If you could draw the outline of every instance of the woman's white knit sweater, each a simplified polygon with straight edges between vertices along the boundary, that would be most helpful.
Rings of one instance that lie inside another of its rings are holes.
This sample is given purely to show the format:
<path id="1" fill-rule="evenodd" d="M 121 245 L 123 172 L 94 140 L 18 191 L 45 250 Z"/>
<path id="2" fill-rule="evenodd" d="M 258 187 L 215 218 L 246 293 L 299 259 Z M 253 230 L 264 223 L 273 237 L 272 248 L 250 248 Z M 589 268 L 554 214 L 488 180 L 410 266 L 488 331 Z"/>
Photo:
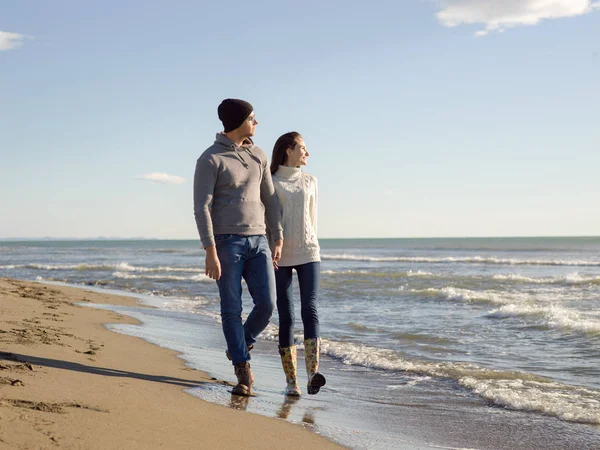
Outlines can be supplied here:
<path id="1" fill-rule="evenodd" d="M 284 240 L 282 254 L 279 265 L 283 267 L 292 266 L 320 261 L 320 249 L 317 237 L 317 200 L 318 196 L 317 181 L 314 176 L 303 173 L 300 168 L 284 166 L 279 166 L 278 170 L 273 176 L 273 182 L 282 210 L 282 219 Z"/>

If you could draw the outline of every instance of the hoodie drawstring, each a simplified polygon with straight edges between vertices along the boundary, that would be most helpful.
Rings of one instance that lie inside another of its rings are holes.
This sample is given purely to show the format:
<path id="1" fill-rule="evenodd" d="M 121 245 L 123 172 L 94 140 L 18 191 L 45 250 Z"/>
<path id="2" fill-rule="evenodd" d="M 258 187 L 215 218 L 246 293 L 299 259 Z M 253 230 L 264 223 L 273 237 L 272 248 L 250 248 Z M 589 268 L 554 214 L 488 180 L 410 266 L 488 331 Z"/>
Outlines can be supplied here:
<path id="1" fill-rule="evenodd" d="M 249 166 L 246 162 L 243 157 L 240 153 L 237 147 L 234 146 L 235 154 L 236 154 L 238 158 L 244 166 L 245 168 L 249 168 Z M 246 150 L 247 152 L 247 149 Z"/>

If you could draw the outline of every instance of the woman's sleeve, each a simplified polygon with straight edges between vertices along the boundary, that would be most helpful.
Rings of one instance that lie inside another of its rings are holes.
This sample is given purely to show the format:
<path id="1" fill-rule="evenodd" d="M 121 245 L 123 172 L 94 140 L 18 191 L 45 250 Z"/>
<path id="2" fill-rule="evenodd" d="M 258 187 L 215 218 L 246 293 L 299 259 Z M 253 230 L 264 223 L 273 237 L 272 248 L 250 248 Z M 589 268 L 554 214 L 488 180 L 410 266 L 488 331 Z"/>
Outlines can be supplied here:
<path id="1" fill-rule="evenodd" d="M 318 185 L 316 177 L 313 177 L 314 187 L 314 200 L 311 204 L 311 210 L 310 212 L 311 216 L 311 220 L 313 224 L 315 232 L 315 235 L 317 235 L 317 227 L 318 205 Z"/>

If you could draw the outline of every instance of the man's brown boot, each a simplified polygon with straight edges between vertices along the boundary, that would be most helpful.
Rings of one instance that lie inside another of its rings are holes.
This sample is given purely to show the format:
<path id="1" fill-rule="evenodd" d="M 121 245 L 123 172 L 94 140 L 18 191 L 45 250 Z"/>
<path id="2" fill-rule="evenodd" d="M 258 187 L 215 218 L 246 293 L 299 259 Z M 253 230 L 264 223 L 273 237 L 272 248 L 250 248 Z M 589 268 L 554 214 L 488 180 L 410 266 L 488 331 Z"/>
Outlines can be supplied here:
<path id="1" fill-rule="evenodd" d="M 252 386 L 254 379 L 250 366 L 250 364 L 247 360 L 246 362 L 240 363 L 234 365 L 234 370 L 236 377 L 237 375 L 238 384 L 232 389 L 232 393 L 236 395 L 241 395 L 248 396 L 252 395 Z"/>

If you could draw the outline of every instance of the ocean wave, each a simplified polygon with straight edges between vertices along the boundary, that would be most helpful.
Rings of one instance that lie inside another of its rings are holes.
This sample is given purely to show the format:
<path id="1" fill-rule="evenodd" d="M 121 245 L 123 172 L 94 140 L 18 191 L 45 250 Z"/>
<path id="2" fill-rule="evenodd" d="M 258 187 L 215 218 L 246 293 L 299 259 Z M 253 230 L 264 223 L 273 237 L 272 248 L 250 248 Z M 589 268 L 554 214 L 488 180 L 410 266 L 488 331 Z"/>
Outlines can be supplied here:
<path id="1" fill-rule="evenodd" d="M 115 266 L 111 266 L 120 271 L 135 272 L 171 272 L 192 273 L 196 273 L 201 272 L 205 269 L 197 267 L 171 267 L 167 266 L 153 267 L 133 266 L 127 263 L 120 263 Z"/>
<path id="2" fill-rule="evenodd" d="M 201 273 L 191 276 L 162 275 L 139 275 L 126 272 L 114 272 L 112 275 L 113 277 L 123 279 L 138 279 L 145 280 L 168 281 L 195 281 L 212 282 L 213 280 L 205 274 Z"/>
<path id="3" fill-rule="evenodd" d="M 330 270 L 322 270 L 324 271 L 320 271 L 321 275 L 371 275 L 373 272 L 365 270 L 344 270 L 340 271 Z"/>
<path id="4" fill-rule="evenodd" d="M 536 301 L 528 295 L 523 293 L 512 293 L 492 291 L 475 291 L 466 289 L 451 287 L 444 287 L 442 288 L 410 289 L 409 292 L 421 295 L 427 297 L 436 297 L 448 300 L 455 300 L 467 302 L 477 302 L 502 305 L 509 304 L 516 302 L 520 303 Z"/>
<path id="5" fill-rule="evenodd" d="M 113 270 L 117 267 L 113 265 L 111 269 L 110 266 L 102 265 L 84 264 L 86 263 L 78 264 L 65 264 L 61 265 L 51 264 L 46 264 L 33 263 L 20 266 L 20 268 L 34 269 L 51 271 L 52 270 L 79 270 L 83 271 L 88 270 Z"/>
<path id="6" fill-rule="evenodd" d="M 482 264 L 505 265 L 531 265 L 554 266 L 589 266 L 600 267 L 600 261 L 578 260 L 559 260 L 525 259 L 503 258 L 474 256 L 462 257 L 401 257 L 377 257 L 361 255 L 343 254 L 325 254 L 320 256 L 324 260 L 376 262 L 397 262 L 420 263 L 469 263 Z"/>
<path id="7" fill-rule="evenodd" d="M 476 302 L 499 306 L 487 314 L 488 318 L 502 319 L 520 317 L 534 319 L 537 324 L 548 328 L 592 334 L 600 334 L 600 319 L 589 317 L 581 312 L 570 309 L 558 304 L 545 301 L 525 293 L 513 293 L 490 291 L 476 291 L 451 287 L 431 288 L 419 290 L 413 289 L 409 291 L 420 295 L 464 302 Z"/>
<path id="8" fill-rule="evenodd" d="M 536 319 L 538 323 L 547 327 L 556 329 L 593 334 L 600 334 L 600 320 L 587 317 L 579 312 L 557 305 L 551 305 L 547 306 L 541 305 L 528 305 L 508 304 L 495 309 L 488 313 L 488 317 L 504 319 L 504 318 L 521 317 L 526 317 Z"/>
<path id="9" fill-rule="evenodd" d="M 392 271 L 362 270 L 327 270 L 321 271 L 321 275 L 344 276 L 349 276 L 369 278 L 427 278 L 439 280 L 451 280 L 461 282 L 484 281 L 490 280 L 500 282 L 505 282 L 547 285 L 563 285 L 567 286 L 576 285 L 600 285 L 600 276 L 585 276 L 581 275 L 577 272 L 556 276 L 535 278 L 516 273 L 510 274 L 478 275 L 461 275 L 453 273 L 436 273 L 428 271 L 418 270 L 414 271 L 412 270 L 396 272 Z"/>
<path id="10" fill-rule="evenodd" d="M 541 413 L 547 415 L 556 417 L 564 421 L 591 424 L 600 424 L 600 394 L 596 391 L 572 386 L 568 386 L 557 383 L 544 383 L 522 380 L 495 380 L 491 382 L 470 377 L 464 377 L 459 383 L 489 401 L 509 409 Z"/>
<path id="11" fill-rule="evenodd" d="M 595 424 L 600 424 L 600 391 L 553 382 L 544 377 L 517 371 L 504 371 L 485 368 L 466 363 L 440 362 L 433 362 L 405 359 L 392 350 L 376 348 L 351 343 L 323 340 L 321 352 L 340 360 L 346 364 L 393 371 L 401 371 L 424 376 L 452 379 L 476 394 L 496 404 L 510 409 L 537 412 L 553 416 L 565 421 Z"/>
<path id="12" fill-rule="evenodd" d="M 100 287 L 113 285 L 115 281 L 111 280 L 103 280 L 83 281 L 75 282 L 65 279 L 56 278 L 52 277 L 48 277 L 36 276 L 34 281 L 41 282 L 55 282 L 64 283 L 72 285 L 87 286 L 100 286 Z"/>
<path id="13" fill-rule="evenodd" d="M 199 296 L 199 297 L 188 298 L 170 297 L 164 297 L 160 297 L 161 302 L 160 307 L 169 310 L 196 314 L 200 314 L 206 317 L 209 317 L 215 320 L 216 322 L 221 323 L 220 313 L 211 311 L 205 307 L 211 303 L 207 298 Z M 155 296 L 154 300 L 156 300 Z"/>
<path id="14" fill-rule="evenodd" d="M 425 271 L 417 270 L 419 271 L 411 271 L 413 270 L 398 272 L 379 272 L 371 270 L 342 270 L 338 271 L 334 270 L 326 270 L 319 272 L 323 275 L 349 275 L 358 277 L 377 278 L 397 278 L 420 277 L 435 277 L 435 274 Z"/>
<path id="15" fill-rule="evenodd" d="M 464 283 L 469 283 L 475 281 L 489 281 L 547 285 L 562 285 L 566 286 L 583 285 L 600 285 L 600 276 L 583 276 L 576 272 L 565 275 L 535 278 L 516 273 L 512 274 L 476 275 L 461 275 L 453 273 L 437 273 L 419 270 L 413 271 L 414 270 L 395 272 L 384 272 L 373 270 L 326 270 L 321 272 L 322 275 L 343 276 L 350 276 L 358 278 L 386 278 L 390 279 L 401 278 L 419 278 L 441 280 L 446 280 Z"/>
<path id="16" fill-rule="evenodd" d="M 122 262 L 115 264 L 89 264 L 85 263 L 77 264 L 42 264 L 34 263 L 23 265 L 16 265 L 0 266 L 0 269 L 16 269 L 21 268 L 44 270 L 66 270 L 89 271 L 107 271 L 134 272 L 169 272 L 192 273 L 202 272 L 205 269 L 198 267 L 173 267 L 165 266 L 155 267 L 133 266 L 126 262 Z"/>
<path id="17" fill-rule="evenodd" d="M 600 276 L 594 277 L 581 276 L 576 272 L 562 276 L 535 278 L 525 276 L 518 274 L 507 274 L 509 275 L 497 274 L 492 276 L 493 280 L 521 282 L 535 284 L 557 284 L 572 285 L 589 284 L 600 285 Z"/>
<path id="18" fill-rule="evenodd" d="M 406 272 L 406 276 L 409 277 L 425 277 L 427 278 L 432 277 L 436 277 L 437 275 L 431 272 L 423 271 L 419 270 L 415 271 L 410 270 Z"/>

